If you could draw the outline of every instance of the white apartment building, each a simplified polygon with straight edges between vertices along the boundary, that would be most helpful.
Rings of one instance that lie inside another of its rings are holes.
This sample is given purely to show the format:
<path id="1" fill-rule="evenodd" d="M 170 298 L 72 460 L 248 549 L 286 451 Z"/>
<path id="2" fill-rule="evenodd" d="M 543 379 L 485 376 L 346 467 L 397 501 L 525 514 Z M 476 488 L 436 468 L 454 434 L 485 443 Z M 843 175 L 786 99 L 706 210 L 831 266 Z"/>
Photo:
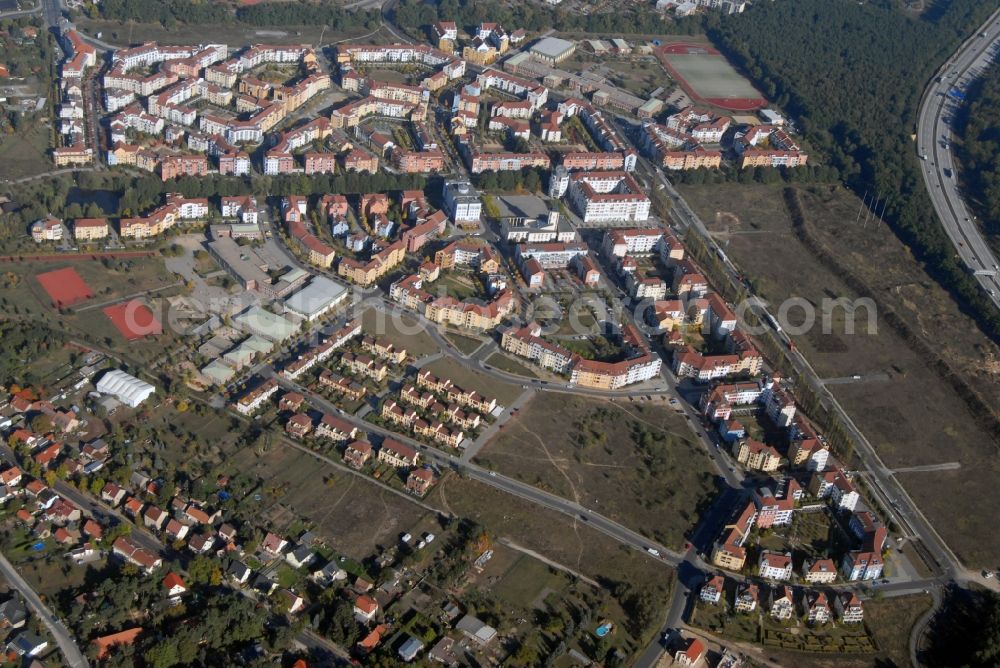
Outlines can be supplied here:
<path id="1" fill-rule="evenodd" d="M 468 181 L 446 181 L 443 188 L 444 207 L 453 221 L 457 224 L 466 223 L 479 223 L 482 213 L 482 203 L 478 193 Z"/>
<path id="2" fill-rule="evenodd" d="M 624 221 L 643 222 L 649 219 L 650 201 L 630 174 L 623 171 L 613 172 L 578 172 L 571 175 L 569 181 L 569 198 L 574 207 L 586 223 L 619 222 Z"/>

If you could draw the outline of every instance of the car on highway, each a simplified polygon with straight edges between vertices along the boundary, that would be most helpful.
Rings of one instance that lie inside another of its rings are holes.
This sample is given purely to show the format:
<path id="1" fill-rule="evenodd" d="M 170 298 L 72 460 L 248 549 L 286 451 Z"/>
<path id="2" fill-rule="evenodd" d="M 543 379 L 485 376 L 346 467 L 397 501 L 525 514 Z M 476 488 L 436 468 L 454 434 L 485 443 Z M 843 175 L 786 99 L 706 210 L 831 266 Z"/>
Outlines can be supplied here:
<path id="1" fill-rule="evenodd" d="M 649 554 L 653 556 L 658 558 L 661 556 L 658 550 L 651 547 L 647 547 L 646 550 Z"/>

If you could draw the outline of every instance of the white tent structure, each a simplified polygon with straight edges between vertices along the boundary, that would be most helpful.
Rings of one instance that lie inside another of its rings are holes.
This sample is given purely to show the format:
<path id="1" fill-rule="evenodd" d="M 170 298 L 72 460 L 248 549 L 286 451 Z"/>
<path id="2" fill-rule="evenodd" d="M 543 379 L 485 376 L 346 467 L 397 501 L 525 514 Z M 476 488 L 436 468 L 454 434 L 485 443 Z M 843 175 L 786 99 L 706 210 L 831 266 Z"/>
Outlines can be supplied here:
<path id="1" fill-rule="evenodd" d="M 101 393 L 111 395 L 123 403 L 133 408 L 139 405 L 155 392 L 154 386 L 120 370 L 112 370 L 105 373 L 96 384 L 96 390 Z"/>

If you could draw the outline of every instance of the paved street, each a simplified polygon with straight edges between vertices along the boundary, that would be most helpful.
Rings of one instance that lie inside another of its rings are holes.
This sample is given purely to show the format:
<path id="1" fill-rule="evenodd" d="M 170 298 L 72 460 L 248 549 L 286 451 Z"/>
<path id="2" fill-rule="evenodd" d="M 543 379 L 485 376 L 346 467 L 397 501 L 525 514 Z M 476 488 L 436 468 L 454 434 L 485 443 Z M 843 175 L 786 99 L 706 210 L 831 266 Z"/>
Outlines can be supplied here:
<path id="1" fill-rule="evenodd" d="M 544 507 L 560 512 L 582 522 L 587 522 L 596 529 L 631 547 L 645 551 L 649 548 L 656 550 L 663 561 L 669 564 L 680 563 L 681 555 L 581 505 L 544 491 L 527 484 L 483 468 L 469 461 L 463 461 L 456 455 L 446 453 L 409 437 L 384 428 L 343 412 L 320 395 L 297 383 L 276 375 L 269 369 L 264 369 L 263 376 L 272 375 L 282 387 L 304 394 L 311 404 L 322 410 L 336 415 L 364 431 L 385 438 L 391 438 L 417 449 L 425 461 L 434 464 L 442 471 L 449 469 L 457 470 L 471 478 Z"/>
<path id="2" fill-rule="evenodd" d="M 36 593 L 17 571 L 15 567 L 0 552 L 0 572 L 12 587 L 18 590 L 32 611 L 45 625 L 53 636 L 68 665 L 72 668 L 83 668 L 89 665 L 87 660 L 76 644 L 75 640 L 63 624 L 44 604 Z"/>
<path id="3" fill-rule="evenodd" d="M 970 83 L 994 60 L 1000 41 L 1000 10 L 997 10 L 938 71 L 938 75 L 925 92 L 921 105 L 917 130 L 917 150 L 922 160 L 921 171 L 937 215 L 960 257 L 996 305 L 1000 307 L 1000 278 L 997 274 L 998 260 L 982 236 L 974 216 L 967 208 L 959 186 L 956 164 L 954 158 L 951 122 L 962 102 L 953 97 L 957 90 L 967 90 Z"/>
<path id="4" fill-rule="evenodd" d="M 797 350 L 791 350 L 788 345 L 790 341 L 787 334 L 781 332 L 775 334 L 785 347 L 787 357 L 795 368 L 807 381 L 821 398 L 824 408 L 838 416 L 848 433 L 858 446 L 858 454 L 869 477 L 870 489 L 895 522 L 905 534 L 918 537 L 941 567 L 968 577 L 975 577 L 973 573 L 967 572 L 883 463 L 870 443 L 815 372 L 806 358 Z M 675 201 L 670 215 L 682 228 L 692 228 L 702 236 L 710 248 L 717 250 L 718 246 L 703 223 L 664 176 L 661 171 L 657 173 L 669 196 Z M 735 267 L 727 262 L 728 278 L 733 286 L 742 285 Z M 756 307 L 759 314 L 765 318 L 769 315 L 764 307 Z"/>

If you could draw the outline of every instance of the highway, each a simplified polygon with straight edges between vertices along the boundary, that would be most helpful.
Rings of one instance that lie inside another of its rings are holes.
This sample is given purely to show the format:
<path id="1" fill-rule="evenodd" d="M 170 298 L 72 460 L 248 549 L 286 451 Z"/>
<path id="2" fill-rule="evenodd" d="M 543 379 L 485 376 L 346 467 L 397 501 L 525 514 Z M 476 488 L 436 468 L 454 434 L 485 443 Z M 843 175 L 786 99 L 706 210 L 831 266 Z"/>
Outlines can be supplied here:
<path id="1" fill-rule="evenodd" d="M 922 162 L 922 174 L 937 215 L 961 258 L 996 305 L 1000 308 L 1000 278 L 997 274 L 998 260 L 987 244 L 979 230 L 974 216 L 967 208 L 960 192 L 953 151 L 953 138 L 950 123 L 962 102 L 949 96 L 955 87 L 964 90 L 993 60 L 1000 41 L 1000 10 L 997 10 L 984 25 L 980 27 L 938 71 L 937 75 L 924 92 L 917 124 L 917 150 Z"/>
<path id="2" fill-rule="evenodd" d="M 76 644 L 71 634 L 58 618 L 49 610 L 30 586 L 21 576 L 13 565 L 0 552 L 0 572 L 12 587 L 18 590 L 35 615 L 43 622 L 53 636 L 60 650 L 67 665 L 73 668 L 86 668 L 89 664 L 87 660 Z"/>

